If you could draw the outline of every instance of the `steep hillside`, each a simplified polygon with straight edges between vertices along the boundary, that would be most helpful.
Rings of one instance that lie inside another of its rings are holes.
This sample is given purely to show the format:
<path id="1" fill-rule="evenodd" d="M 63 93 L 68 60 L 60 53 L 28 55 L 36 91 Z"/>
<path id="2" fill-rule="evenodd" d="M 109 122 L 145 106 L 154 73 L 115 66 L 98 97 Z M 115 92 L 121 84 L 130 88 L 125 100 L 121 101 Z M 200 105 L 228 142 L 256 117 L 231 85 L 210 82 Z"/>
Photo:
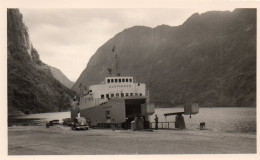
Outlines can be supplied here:
<path id="1" fill-rule="evenodd" d="M 61 83 L 54 78 L 51 72 L 49 67 L 40 60 L 39 55 L 36 49 L 32 45 L 30 41 L 27 27 L 23 24 L 22 15 L 18 9 L 8 9 L 7 14 L 7 32 L 8 57 L 7 61 L 8 67 L 8 114 L 14 114 L 20 111 L 24 113 L 31 113 L 46 112 L 66 110 L 70 107 L 70 100 L 75 94 L 75 92 L 62 85 Z"/>
<path id="2" fill-rule="evenodd" d="M 64 85 L 68 87 L 69 88 L 71 88 L 74 84 L 75 83 L 71 81 L 62 73 L 60 69 L 50 66 L 49 67 L 54 78 L 56 79 Z"/>
<path id="3" fill-rule="evenodd" d="M 87 66 L 78 79 L 73 87 L 76 91 L 80 83 L 84 83 L 88 85 L 101 82 L 108 74 L 106 69 L 111 67 L 114 62 L 114 54 L 111 49 L 116 45 L 116 52 L 120 58 L 120 68 L 122 75 L 130 75 L 135 77 L 138 82 L 146 83 L 151 95 L 151 100 L 159 104 L 169 104 L 173 106 L 190 102 L 196 102 L 203 106 L 256 106 L 256 9 L 237 9 L 232 12 L 213 11 L 200 14 L 194 14 L 189 18 L 180 26 L 174 27 L 163 25 L 153 28 L 141 26 L 136 26 L 125 30 L 117 34 L 106 43 L 100 47 L 90 60 Z"/>

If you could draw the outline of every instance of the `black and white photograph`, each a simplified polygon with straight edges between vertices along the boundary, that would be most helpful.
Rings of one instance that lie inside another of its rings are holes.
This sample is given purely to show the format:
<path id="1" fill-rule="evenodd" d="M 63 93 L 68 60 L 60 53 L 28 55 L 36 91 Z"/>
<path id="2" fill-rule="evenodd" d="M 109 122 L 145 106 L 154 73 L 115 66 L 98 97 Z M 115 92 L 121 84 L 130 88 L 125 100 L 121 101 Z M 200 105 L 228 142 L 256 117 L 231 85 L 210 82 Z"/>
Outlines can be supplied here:
<path id="1" fill-rule="evenodd" d="M 172 156 L 185 155 L 247 155 L 254 159 L 257 154 L 257 18 L 258 9 L 256 5 L 245 7 L 233 5 L 222 5 L 222 7 L 173 7 L 120 7 L 108 7 L 85 7 L 75 8 L 43 7 L 5 7 L 6 29 L 6 50 L 4 59 L 6 66 L 6 106 L 6 117 L 7 149 L 6 157 L 57 155 L 104 155 L 108 156 L 115 155 L 125 156 L 130 155 L 168 155 Z"/>

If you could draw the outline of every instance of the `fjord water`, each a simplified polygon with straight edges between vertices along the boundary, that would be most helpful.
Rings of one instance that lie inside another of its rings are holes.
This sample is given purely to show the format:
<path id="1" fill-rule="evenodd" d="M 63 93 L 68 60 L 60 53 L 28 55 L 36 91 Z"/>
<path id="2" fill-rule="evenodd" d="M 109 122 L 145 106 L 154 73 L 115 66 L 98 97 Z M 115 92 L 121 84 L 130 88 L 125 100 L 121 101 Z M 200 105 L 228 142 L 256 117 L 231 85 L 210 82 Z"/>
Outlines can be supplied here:
<path id="1" fill-rule="evenodd" d="M 201 121 L 206 123 L 206 129 L 212 130 L 212 131 L 235 132 L 240 132 L 255 133 L 256 131 L 256 108 L 254 107 L 213 107 L 209 108 L 200 108 L 198 114 L 189 116 L 190 115 L 184 115 L 187 130 L 188 129 L 199 129 L 199 125 Z M 163 114 L 167 113 L 178 112 L 182 112 L 185 110 L 182 108 L 157 108 L 155 114 L 157 114 L 160 122 L 162 121 L 174 122 L 175 120 L 175 116 L 169 116 L 165 118 Z M 150 117 L 151 121 L 154 121 L 154 115 Z"/>
<path id="2" fill-rule="evenodd" d="M 242 133 L 240 132 L 247 133 L 256 133 L 256 107 L 213 107 L 211 108 L 200 108 L 198 114 L 190 116 L 188 115 L 184 115 L 185 122 L 186 124 L 186 128 L 189 130 L 199 129 L 199 122 L 206 122 L 206 129 L 214 131 L 227 132 Z M 41 119 L 39 121 L 43 122 L 58 119 L 61 121 L 65 118 L 70 118 L 70 112 L 57 112 L 53 113 L 32 114 L 18 117 L 20 118 L 37 119 Z M 174 122 L 175 120 L 175 116 L 164 117 L 164 113 L 183 112 L 184 108 L 155 108 L 155 114 L 149 117 L 150 122 L 154 122 L 155 115 L 156 113 L 159 119 L 159 122 Z M 174 123 L 169 126 L 174 128 Z M 164 128 L 168 125 L 164 124 Z M 160 128 L 160 123 L 159 126 Z"/>

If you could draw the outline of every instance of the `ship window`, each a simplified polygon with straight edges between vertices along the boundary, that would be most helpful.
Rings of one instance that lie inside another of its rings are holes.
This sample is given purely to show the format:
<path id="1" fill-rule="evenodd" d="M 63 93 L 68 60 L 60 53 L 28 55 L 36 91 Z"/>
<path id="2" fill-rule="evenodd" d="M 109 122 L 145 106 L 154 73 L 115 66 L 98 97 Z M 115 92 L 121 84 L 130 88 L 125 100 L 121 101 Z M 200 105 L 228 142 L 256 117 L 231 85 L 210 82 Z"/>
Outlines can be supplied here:
<path id="1" fill-rule="evenodd" d="M 121 97 L 124 97 L 124 93 L 121 93 Z"/>
<path id="2" fill-rule="evenodd" d="M 142 93 L 138 94 L 141 96 L 142 96 Z"/>
<path id="3" fill-rule="evenodd" d="M 138 93 L 135 93 L 135 96 L 138 96 Z"/>
<path id="4" fill-rule="evenodd" d="M 130 96 L 133 96 L 133 93 L 130 93 Z"/>
<path id="5" fill-rule="evenodd" d="M 126 82 L 128 82 L 128 79 L 126 79 Z"/>
<path id="6" fill-rule="evenodd" d="M 121 83 L 121 79 L 119 79 L 119 83 Z"/>
<path id="7" fill-rule="evenodd" d="M 116 93 L 116 97 L 119 97 L 119 93 Z"/>
<path id="8" fill-rule="evenodd" d="M 115 79 L 116 84 L 117 83 L 117 79 Z"/>
<path id="9" fill-rule="evenodd" d="M 126 93 L 126 96 L 129 96 L 129 93 Z"/>
<path id="10" fill-rule="evenodd" d="M 125 82 L 125 79 L 123 77 L 122 82 Z"/>
<path id="11" fill-rule="evenodd" d="M 114 81 L 114 79 L 111 79 L 111 83 L 115 82 Z"/>
<path id="12" fill-rule="evenodd" d="M 132 82 L 132 79 L 129 79 L 129 82 Z"/>
<path id="13" fill-rule="evenodd" d="M 107 83 L 110 83 L 110 79 L 107 79 Z"/>
<path id="14" fill-rule="evenodd" d="M 109 99 L 109 94 L 106 94 L 106 98 Z"/>
<path id="15" fill-rule="evenodd" d="M 114 95 L 112 92 L 111 97 L 111 98 L 115 96 Z"/>
<path id="16" fill-rule="evenodd" d="M 104 99 L 104 94 L 101 94 L 101 99 Z"/>

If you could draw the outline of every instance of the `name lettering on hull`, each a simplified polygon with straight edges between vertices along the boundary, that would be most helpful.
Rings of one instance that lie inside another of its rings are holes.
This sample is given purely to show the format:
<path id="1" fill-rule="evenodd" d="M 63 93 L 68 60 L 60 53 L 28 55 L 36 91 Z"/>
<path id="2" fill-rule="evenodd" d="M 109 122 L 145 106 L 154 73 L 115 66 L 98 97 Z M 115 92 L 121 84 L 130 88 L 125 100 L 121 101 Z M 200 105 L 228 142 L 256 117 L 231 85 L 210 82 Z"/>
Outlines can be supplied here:
<path id="1" fill-rule="evenodd" d="M 131 85 L 109 85 L 109 88 L 131 88 Z"/>

